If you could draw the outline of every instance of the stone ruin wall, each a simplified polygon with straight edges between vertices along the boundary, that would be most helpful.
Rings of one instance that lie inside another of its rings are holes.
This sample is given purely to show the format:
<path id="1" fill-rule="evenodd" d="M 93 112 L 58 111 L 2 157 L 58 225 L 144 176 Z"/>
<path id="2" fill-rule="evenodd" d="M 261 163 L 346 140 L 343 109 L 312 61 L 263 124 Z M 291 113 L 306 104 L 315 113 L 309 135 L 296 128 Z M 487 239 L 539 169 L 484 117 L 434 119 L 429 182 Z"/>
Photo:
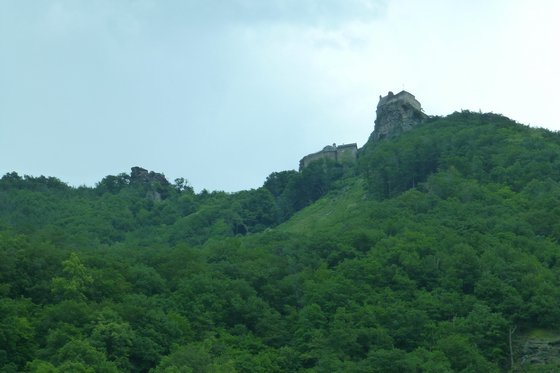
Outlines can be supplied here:
<path id="1" fill-rule="evenodd" d="M 339 162 L 354 161 L 357 159 L 357 145 L 355 144 L 350 144 L 346 145 L 342 145 L 338 147 L 337 148 L 337 161 Z"/>
<path id="2" fill-rule="evenodd" d="M 323 150 L 318 152 L 310 154 L 301 159 L 300 164 L 300 168 L 299 166 L 300 171 L 311 163 L 318 160 L 325 159 L 330 159 L 334 161 L 336 161 L 336 151 L 329 150 Z"/>
<path id="3" fill-rule="evenodd" d="M 318 152 L 310 154 L 304 157 L 300 161 L 299 170 L 301 171 L 311 163 L 315 161 L 325 159 L 329 159 L 335 162 L 352 162 L 356 160 L 357 156 L 357 144 L 353 143 L 354 144 L 349 144 L 337 146 L 334 143 L 333 146 L 327 146 L 322 150 Z"/>

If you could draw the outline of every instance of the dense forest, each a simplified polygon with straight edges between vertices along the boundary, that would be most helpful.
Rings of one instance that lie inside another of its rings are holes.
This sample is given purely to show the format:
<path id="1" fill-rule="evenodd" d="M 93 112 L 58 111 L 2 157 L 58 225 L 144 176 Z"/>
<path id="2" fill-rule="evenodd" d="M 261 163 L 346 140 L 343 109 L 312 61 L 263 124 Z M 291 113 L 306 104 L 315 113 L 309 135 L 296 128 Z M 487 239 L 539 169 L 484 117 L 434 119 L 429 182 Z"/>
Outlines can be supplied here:
<path id="1" fill-rule="evenodd" d="M 300 172 L 284 171 L 271 174 L 259 189 L 230 193 L 205 191 L 196 194 L 184 178 L 170 182 L 162 175 L 135 167 L 130 174 L 108 175 L 94 187 L 71 187 L 54 177 L 30 177 L 11 172 L 0 178 L 0 372 L 469 372 L 560 372 L 560 134 L 527 127 L 500 115 L 460 112 L 444 117 L 435 117 L 396 138 L 369 142 L 360 150 L 356 165 L 317 161 Z"/>

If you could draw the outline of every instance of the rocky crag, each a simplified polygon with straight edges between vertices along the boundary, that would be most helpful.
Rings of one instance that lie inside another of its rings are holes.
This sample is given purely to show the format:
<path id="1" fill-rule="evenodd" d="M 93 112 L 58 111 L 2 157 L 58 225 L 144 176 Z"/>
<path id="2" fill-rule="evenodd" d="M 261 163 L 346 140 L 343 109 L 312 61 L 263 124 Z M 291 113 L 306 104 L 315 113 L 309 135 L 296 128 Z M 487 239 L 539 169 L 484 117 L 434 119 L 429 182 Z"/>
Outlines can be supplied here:
<path id="1" fill-rule="evenodd" d="M 420 104 L 412 94 L 403 90 L 397 94 L 389 92 L 387 96 L 381 97 L 377 106 L 374 130 L 372 134 L 374 140 L 379 140 L 396 136 L 425 121 L 428 117 L 423 111 Z"/>
<path id="2" fill-rule="evenodd" d="M 554 335 L 549 335 L 536 337 L 532 335 L 521 341 L 520 361 L 521 367 L 529 365 L 538 365 L 553 364 L 556 366 L 560 366 L 560 335 Z"/>
<path id="3" fill-rule="evenodd" d="M 146 197 L 155 201 L 160 201 L 165 198 L 167 189 L 171 185 L 163 174 L 150 171 L 140 167 L 131 167 L 130 184 L 132 185 L 136 185 L 146 190 Z"/>

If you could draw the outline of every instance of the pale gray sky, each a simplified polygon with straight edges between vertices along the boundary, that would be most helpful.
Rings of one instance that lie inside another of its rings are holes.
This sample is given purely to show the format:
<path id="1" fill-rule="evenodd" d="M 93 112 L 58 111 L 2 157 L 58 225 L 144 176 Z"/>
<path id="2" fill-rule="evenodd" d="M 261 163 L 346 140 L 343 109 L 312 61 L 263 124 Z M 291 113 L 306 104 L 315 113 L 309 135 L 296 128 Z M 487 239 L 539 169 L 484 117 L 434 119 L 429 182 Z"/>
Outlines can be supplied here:
<path id="1" fill-rule="evenodd" d="M 234 191 L 258 187 L 271 172 L 298 168 L 299 158 L 328 144 L 357 142 L 362 147 L 372 130 L 378 96 L 404 88 L 416 96 L 428 114 L 445 115 L 460 109 L 492 111 L 530 125 L 560 130 L 557 112 L 560 54 L 559 0 L 473 0 L 469 1 L 431 0 L 167 0 L 0 0 L 0 174 L 15 171 L 21 174 L 55 176 L 72 185 L 93 185 L 107 175 L 130 171 L 130 167 L 139 166 L 165 174 L 169 180 L 183 176 L 197 189 Z"/>

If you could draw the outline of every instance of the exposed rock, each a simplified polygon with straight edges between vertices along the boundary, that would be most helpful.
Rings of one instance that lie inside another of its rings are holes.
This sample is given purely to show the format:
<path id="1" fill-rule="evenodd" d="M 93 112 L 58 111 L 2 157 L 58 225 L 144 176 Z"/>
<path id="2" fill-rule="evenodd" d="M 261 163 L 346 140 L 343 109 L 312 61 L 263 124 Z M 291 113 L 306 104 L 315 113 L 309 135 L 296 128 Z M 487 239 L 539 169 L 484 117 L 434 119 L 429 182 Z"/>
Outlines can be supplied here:
<path id="1" fill-rule="evenodd" d="M 166 189 L 170 184 L 163 174 L 147 170 L 140 167 L 131 167 L 130 185 L 138 185 L 146 189 L 146 198 L 156 201 L 161 201 L 164 197 Z"/>
<path id="2" fill-rule="evenodd" d="M 165 177 L 163 174 L 154 172 L 153 171 L 149 171 L 140 167 L 131 167 L 131 175 L 130 179 L 131 183 L 153 184 L 158 183 L 163 186 L 164 185 L 170 185 L 169 181 Z"/>
<path id="3" fill-rule="evenodd" d="M 558 364 L 560 363 L 560 336 L 554 337 L 527 338 L 523 344 L 521 354 L 521 364 L 524 365 Z"/>
<path id="4" fill-rule="evenodd" d="M 377 106 L 374 131 L 372 135 L 375 140 L 393 137 L 401 133 L 409 130 L 414 126 L 420 124 L 429 117 L 423 112 L 420 104 L 413 95 L 406 91 L 402 91 L 395 95 L 390 91 L 386 97 L 381 97 Z"/>

